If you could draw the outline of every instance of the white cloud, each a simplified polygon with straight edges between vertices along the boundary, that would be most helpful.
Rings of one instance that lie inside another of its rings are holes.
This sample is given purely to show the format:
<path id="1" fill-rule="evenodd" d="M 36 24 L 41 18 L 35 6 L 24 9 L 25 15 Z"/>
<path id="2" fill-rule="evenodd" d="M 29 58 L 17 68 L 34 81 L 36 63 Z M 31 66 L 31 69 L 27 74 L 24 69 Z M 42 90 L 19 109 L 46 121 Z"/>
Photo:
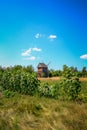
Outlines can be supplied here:
<path id="1" fill-rule="evenodd" d="M 50 39 L 54 39 L 58 37 L 55 35 L 50 35 L 49 37 Z"/>
<path id="2" fill-rule="evenodd" d="M 50 35 L 48 38 L 52 41 L 58 37 L 55 35 Z"/>
<path id="3" fill-rule="evenodd" d="M 23 56 L 30 56 L 30 54 L 34 51 L 38 52 L 42 51 L 42 49 L 35 47 L 34 48 L 30 48 L 21 54 Z"/>
<path id="4" fill-rule="evenodd" d="M 38 33 L 35 35 L 35 39 L 36 37 L 37 39 L 41 37 L 42 35 Z"/>
<path id="5" fill-rule="evenodd" d="M 31 60 L 33 61 L 37 58 L 34 56 L 30 56 L 30 57 L 23 59 L 26 60 Z"/>
<path id="6" fill-rule="evenodd" d="M 24 56 L 30 56 L 32 49 L 33 48 L 29 48 L 29 49 L 22 53 L 21 55 Z"/>
<path id="7" fill-rule="evenodd" d="M 86 59 L 87 61 L 87 54 L 85 54 L 79 57 L 82 59 Z"/>
<path id="8" fill-rule="evenodd" d="M 46 34 L 43 34 L 37 33 L 35 36 L 36 39 L 41 38 L 45 38 L 46 36 Z M 57 35 L 54 35 L 52 34 L 48 36 L 48 40 L 49 38 L 51 42 L 52 41 L 57 38 Z"/>
<path id="9" fill-rule="evenodd" d="M 37 52 L 43 51 L 39 48 L 35 48 L 37 47 L 31 49 L 34 51 L 38 51 Z"/>
<path id="10" fill-rule="evenodd" d="M 23 54 L 20 54 L 24 57 L 27 57 L 23 59 L 26 60 L 30 60 L 34 61 L 35 60 L 39 58 L 35 56 L 32 56 L 32 53 L 35 52 L 34 55 L 35 53 L 38 57 L 37 53 L 42 51 L 42 49 L 35 47 L 34 48 L 30 48 L 27 50 L 21 53 Z"/>

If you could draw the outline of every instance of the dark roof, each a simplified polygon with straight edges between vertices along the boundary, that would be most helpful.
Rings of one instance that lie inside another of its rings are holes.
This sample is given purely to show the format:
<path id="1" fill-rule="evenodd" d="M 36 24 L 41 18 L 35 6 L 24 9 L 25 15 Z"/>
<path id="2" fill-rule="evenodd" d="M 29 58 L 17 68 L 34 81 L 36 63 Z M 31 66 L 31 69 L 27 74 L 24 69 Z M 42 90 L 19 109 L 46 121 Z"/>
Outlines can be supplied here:
<path id="1" fill-rule="evenodd" d="M 43 63 L 39 63 L 37 67 L 42 67 L 47 68 L 47 65 Z"/>

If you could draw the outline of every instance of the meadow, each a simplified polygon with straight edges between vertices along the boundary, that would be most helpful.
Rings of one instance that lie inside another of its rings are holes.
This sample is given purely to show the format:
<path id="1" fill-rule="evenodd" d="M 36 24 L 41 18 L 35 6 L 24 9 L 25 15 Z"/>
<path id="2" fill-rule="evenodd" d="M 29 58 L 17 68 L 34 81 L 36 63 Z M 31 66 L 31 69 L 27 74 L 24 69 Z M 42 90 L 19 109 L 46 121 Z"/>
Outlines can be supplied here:
<path id="1" fill-rule="evenodd" d="M 87 81 L 81 81 L 81 88 L 80 97 L 84 99 L 83 100 L 73 101 L 65 101 L 42 96 L 40 97 L 37 95 L 32 96 L 16 93 L 18 92 L 9 92 L 9 94 L 6 90 L 4 94 L 3 92 L 3 95 L 0 95 L 0 130 L 87 130 L 87 99 L 86 101 L 87 93 Z M 48 80 L 41 80 L 41 84 L 46 83 L 47 83 L 51 85 L 56 84 L 60 81 L 58 80 L 50 80 L 46 79 Z"/>

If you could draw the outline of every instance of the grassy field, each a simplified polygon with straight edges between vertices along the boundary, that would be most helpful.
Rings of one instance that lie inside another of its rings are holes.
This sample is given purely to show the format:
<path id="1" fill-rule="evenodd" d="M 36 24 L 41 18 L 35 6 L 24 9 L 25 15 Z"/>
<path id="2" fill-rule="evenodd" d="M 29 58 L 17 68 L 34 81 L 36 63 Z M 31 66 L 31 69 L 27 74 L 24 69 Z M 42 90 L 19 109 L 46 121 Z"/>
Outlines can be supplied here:
<path id="1" fill-rule="evenodd" d="M 0 98 L 0 130 L 87 130 L 87 103 L 85 102 L 73 102 L 59 101 L 54 99 L 46 98 L 42 97 L 32 96 L 21 95 L 16 93 L 15 96 L 11 97 L 12 98 L 7 98 L 1 95 Z M 82 85 L 82 87 L 81 94 L 87 96 L 87 82 L 85 81 L 81 83 Z M 58 82 L 58 81 L 53 80 L 49 80 L 48 83 L 51 84 Z M 47 82 L 46 79 L 45 81 L 41 81 L 43 82 Z"/>

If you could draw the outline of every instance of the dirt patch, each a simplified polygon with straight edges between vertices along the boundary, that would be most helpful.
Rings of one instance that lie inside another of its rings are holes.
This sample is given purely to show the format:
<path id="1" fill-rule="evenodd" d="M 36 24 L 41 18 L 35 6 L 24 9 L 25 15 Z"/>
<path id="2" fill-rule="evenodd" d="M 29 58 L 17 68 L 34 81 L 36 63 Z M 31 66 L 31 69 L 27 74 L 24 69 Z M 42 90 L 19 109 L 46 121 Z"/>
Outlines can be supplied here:
<path id="1" fill-rule="evenodd" d="M 80 78 L 81 81 L 87 81 L 87 78 Z"/>
<path id="2" fill-rule="evenodd" d="M 60 77 L 56 77 L 48 78 L 50 77 L 46 78 L 37 78 L 40 80 L 60 80 Z"/>
<path id="3" fill-rule="evenodd" d="M 42 81 L 46 81 L 47 79 L 47 81 L 52 80 L 60 80 L 60 77 L 53 77 L 49 78 L 50 77 L 46 78 L 37 78 Z M 87 81 L 87 78 L 80 78 L 80 81 Z"/>

